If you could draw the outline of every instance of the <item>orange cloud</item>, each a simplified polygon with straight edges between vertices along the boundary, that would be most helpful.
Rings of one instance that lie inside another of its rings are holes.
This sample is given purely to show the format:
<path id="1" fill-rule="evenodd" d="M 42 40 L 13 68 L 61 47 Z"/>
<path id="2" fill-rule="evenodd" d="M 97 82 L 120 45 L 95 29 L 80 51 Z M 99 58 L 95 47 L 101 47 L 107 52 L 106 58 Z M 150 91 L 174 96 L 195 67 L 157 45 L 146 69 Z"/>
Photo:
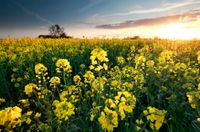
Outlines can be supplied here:
<path id="1" fill-rule="evenodd" d="M 173 15 L 169 16 L 165 16 L 153 18 L 148 18 L 136 20 L 131 20 L 119 23 L 114 24 L 110 24 L 100 25 L 96 26 L 96 28 L 105 29 L 115 29 L 128 28 L 132 27 L 149 26 L 155 26 L 168 24 L 175 23 L 184 23 L 196 21 L 199 19 L 200 13 L 200 9 L 198 10 L 193 10 L 180 14 Z"/>

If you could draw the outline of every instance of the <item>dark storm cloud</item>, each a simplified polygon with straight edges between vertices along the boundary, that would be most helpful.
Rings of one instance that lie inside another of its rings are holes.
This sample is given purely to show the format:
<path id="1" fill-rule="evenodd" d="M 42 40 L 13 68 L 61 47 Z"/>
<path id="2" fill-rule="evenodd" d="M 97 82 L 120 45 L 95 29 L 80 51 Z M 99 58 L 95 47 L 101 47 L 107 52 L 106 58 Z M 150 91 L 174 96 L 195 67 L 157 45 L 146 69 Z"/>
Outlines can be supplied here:
<path id="1" fill-rule="evenodd" d="M 200 15 L 200 9 L 198 10 L 193 10 L 180 14 L 173 15 L 169 16 L 165 16 L 153 18 L 147 18 L 136 20 L 131 20 L 119 23 L 113 24 L 108 24 L 100 25 L 96 26 L 96 28 L 107 29 L 115 29 L 128 28 L 132 27 L 149 26 L 155 26 L 173 23 L 178 22 L 182 23 L 194 21 L 198 20 L 198 18 Z"/>

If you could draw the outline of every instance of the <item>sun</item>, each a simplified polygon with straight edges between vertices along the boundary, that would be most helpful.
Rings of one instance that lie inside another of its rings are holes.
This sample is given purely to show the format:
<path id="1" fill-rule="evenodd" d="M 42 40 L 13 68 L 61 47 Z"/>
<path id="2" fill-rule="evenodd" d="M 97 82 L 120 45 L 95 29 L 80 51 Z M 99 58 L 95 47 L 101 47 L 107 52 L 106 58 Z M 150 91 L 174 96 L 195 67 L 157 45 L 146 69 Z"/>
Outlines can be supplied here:
<path id="1" fill-rule="evenodd" d="M 187 28 L 188 23 L 173 23 L 175 24 L 170 24 L 160 27 L 158 34 L 159 37 L 163 38 L 172 39 L 176 39 L 189 40 L 199 37 L 198 34 L 199 36 L 199 31 L 197 29 L 191 28 Z"/>

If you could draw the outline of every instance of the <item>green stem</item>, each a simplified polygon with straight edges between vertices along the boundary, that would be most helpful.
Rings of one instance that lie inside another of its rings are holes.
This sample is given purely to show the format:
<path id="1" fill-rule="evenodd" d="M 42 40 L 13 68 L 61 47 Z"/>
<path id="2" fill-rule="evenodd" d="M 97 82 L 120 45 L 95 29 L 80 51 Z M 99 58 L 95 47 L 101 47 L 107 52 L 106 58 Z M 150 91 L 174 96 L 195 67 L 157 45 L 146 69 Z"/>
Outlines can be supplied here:
<path id="1" fill-rule="evenodd" d="M 63 75 L 64 85 L 66 86 L 67 85 L 66 80 L 66 76 L 64 75 L 66 75 L 63 69 Z"/>

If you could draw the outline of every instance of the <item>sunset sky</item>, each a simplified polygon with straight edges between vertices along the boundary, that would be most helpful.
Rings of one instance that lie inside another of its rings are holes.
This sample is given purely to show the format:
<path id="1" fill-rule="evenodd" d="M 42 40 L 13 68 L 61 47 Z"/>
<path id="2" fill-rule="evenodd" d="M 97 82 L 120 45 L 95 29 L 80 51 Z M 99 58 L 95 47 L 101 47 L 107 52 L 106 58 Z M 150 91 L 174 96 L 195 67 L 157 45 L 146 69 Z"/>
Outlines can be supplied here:
<path id="1" fill-rule="evenodd" d="M 179 39 L 189 39 L 200 38 L 200 0 L 0 0 L 0 38 L 6 37 L 9 35 L 13 37 L 35 37 L 41 34 L 48 34 L 48 27 L 53 24 L 59 24 L 63 26 L 67 34 L 76 37 L 120 37 L 120 38 L 138 35 L 142 37 L 155 37 Z"/>

